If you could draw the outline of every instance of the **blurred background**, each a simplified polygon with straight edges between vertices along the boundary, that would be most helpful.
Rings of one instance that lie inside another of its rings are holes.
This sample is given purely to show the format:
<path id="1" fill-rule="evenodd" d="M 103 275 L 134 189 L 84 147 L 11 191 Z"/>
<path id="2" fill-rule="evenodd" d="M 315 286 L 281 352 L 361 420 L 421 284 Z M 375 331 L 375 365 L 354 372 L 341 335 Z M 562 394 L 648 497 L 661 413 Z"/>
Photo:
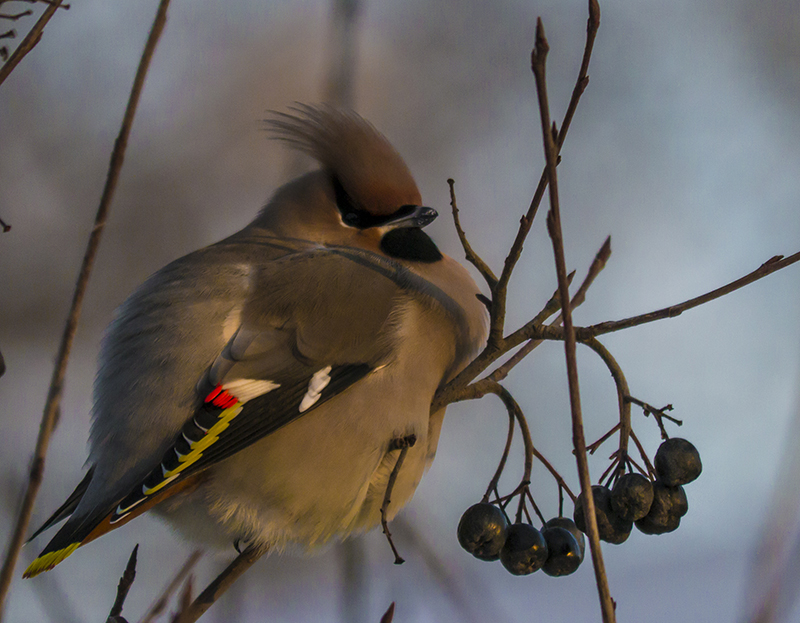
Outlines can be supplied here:
<path id="1" fill-rule="evenodd" d="M 569 98 L 583 51 L 587 10 L 583 0 L 465 2 L 453 0 L 361 1 L 349 23 L 333 0 L 256 1 L 175 0 L 150 69 L 68 369 L 65 394 L 33 523 L 41 523 L 82 478 L 98 343 L 115 307 L 148 275 L 173 259 L 244 227 L 275 189 L 309 164 L 266 136 L 260 123 L 269 110 L 285 110 L 294 102 L 347 101 L 387 135 L 413 170 L 425 201 L 443 214 L 429 229 L 446 253 L 463 258 L 448 212 L 447 177 L 455 178 L 462 222 L 474 247 L 498 272 L 544 166 L 530 55 L 537 15 L 542 16 L 551 48 L 548 62 L 551 114 L 559 122 Z M 634 315 L 683 301 L 747 274 L 773 255 L 800 251 L 800 4 L 787 0 L 642 1 L 602 4 L 602 20 L 589 73 L 591 78 L 563 149 L 559 177 L 567 262 L 580 279 L 606 236 L 612 234 L 612 258 L 574 317 L 582 325 Z M 627 543 L 603 549 L 619 621 L 747 621 L 776 573 L 784 589 L 771 602 L 775 621 L 800 621 L 793 599 L 800 579 L 796 549 L 798 413 L 800 266 L 795 266 L 678 317 L 602 337 L 625 371 L 633 395 L 658 407 L 671 402 L 685 426 L 669 431 L 696 444 L 705 463 L 702 477 L 686 487 L 690 509 L 677 532 L 657 537 L 634 532 Z M 0 237 L 0 347 L 8 370 L 1 379 L 0 539 L 5 543 L 21 497 L 62 326 L 134 75 L 158 2 L 77 1 L 53 17 L 40 43 L 0 87 L 0 216 L 14 228 Z M 592 621 L 601 619 L 590 562 L 569 578 L 512 577 L 498 564 L 482 563 L 460 550 L 454 533 L 462 512 L 482 496 L 502 451 L 508 419 L 498 400 L 455 405 L 448 412 L 436 462 L 392 531 L 407 564 L 398 567 L 379 531 L 311 558 L 273 557 L 261 560 L 203 619 L 209 621 L 377 622 L 392 600 L 398 602 L 394 621 Z M 138 574 L 123 614 L 137 621 L 192 550 L 156 519 L 146 516 L 81 550 L 54 571 L 30 581 L 15 580 L 6 608 L 7 621 L 103 621 L 132 547 L 140 542 Z M 527 414 L 535 443 L 576 490 L 563 345 L 543 344 L 506 381 Z M 554 264 L 541 213 L 511 284 L 508 329 L 532 318 L 556 288 Z M 616 394 L 609 373 L 590 351 L 578 351 L 587 439 L 598 438 L 616 422 Z M 555 482 L 537 466 L 533 492 L 546 517 L 558 514 Z M 196 569 L 196 585 L 205 586 L 236 553 L 206 554 Z M 656 424 L 634 409 L 634 426 L 652 456 L 660 442 Z M 503 489 L 515 487 L 522 467 L 522 447 L 514 446 Z M 46 536 L 23 550 L 17 576 L 46 541 Z M 610 444 L 591 460 L 594 480 L 606 467 Z M 36 17 L 14 23 L 21 39 Z"/>

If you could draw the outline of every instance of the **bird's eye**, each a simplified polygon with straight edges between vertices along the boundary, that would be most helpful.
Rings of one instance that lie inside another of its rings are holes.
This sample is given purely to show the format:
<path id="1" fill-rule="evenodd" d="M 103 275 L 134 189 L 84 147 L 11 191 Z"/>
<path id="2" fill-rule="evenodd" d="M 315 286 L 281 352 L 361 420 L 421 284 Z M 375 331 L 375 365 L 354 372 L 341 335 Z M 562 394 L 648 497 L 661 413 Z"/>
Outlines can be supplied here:
<path id="1" fill-rule="evenodd" d="M 343 220 L 347 225 L 352 226 L 358 226 L 360 219 L 357 213 L 352 212 L 348 212 L 343 216 Z"/>

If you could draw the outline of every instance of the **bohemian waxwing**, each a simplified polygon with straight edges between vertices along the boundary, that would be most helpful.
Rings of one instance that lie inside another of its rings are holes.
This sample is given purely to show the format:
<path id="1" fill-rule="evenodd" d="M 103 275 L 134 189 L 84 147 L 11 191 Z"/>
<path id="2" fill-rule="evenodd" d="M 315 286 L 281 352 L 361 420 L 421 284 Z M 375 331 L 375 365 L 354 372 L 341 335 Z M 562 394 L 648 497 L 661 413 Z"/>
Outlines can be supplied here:
<path id="1" fill-rule="evenodd" d="M 276 549 L 309 548 L 378 526 L 387 482 L 400 453 L 398 440 L 413 440 L 392 491 L 388 520 L 408 502 L 435 453 L 445 409 L 430 415 L 433 393 L 468 363 L 486 339 L 486 312 L 475 283 L 461 265 L 442 253 L 422 230 L 438 213 L 422 205 L 419 191 L 403 159 L 373 126 L 352 112 L 302 106 L 269 122 L 274 135 L 315 158 L 322 167 L 283 186 L 248 226 L 223 241 L 180 258 L 154 274 L 122 304 L 108 330 L 100 353 L 87 474 L 74 492 L 36 534 L 69 517 L 63 527 L 25 572 L 26 578 L 52 568 L 79 547 L 151 508 L 190 538 L 216 545 L 242 540 Z"/>

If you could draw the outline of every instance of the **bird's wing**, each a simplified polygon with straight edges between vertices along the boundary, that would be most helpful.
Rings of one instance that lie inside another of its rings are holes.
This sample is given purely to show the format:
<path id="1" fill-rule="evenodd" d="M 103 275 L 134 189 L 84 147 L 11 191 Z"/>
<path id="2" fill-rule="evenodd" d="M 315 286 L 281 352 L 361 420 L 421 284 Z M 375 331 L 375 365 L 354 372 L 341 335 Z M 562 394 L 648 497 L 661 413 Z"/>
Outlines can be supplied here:
<path id="1" fill-rule="evenodd" d="M 140 515 L 159 501 L 202 482 L 203 471 L 333 398 L 390 360 L 393 314 L 404 297 L 423 285 L 399 265 L 371 253 L 346 249 L 319 249 L 308 252 L 296 253 L 256 268 L 250 294 L 243 306 L 239 327 L 198 383 L 199 405 L 163 455 L 133 488 L 111 492 L 104 501 L 80 516 L 73 515 L 25 572 L 25 577 L 32 577 L 55 566 L 80 546 Z"/>
<path id="2" fill-rule="evenodd" d="M 87 472 L 84 477 L 76 487 L 64 503 L 27 539 L 26 543 L 32 541 L 40 534 L 68 517 L 73 513 L 88 487 L 94 472 L 93 466 Z"/>

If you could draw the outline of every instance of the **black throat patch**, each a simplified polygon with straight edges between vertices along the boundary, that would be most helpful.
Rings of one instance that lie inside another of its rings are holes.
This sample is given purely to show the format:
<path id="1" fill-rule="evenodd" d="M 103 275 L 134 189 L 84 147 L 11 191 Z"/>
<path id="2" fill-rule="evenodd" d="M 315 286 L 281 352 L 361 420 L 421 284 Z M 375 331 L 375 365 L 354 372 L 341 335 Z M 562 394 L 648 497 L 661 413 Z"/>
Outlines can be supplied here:
<path id="1" fill-rule="evenodd" d="M 419 228 L 413 227 L 401 227 L 388 231 L 381 239 L 380 248 L 389 256 L 395 258 L 426 263 L 433 263 L 441 260 L 443 256 L 431 238 Z"/>

